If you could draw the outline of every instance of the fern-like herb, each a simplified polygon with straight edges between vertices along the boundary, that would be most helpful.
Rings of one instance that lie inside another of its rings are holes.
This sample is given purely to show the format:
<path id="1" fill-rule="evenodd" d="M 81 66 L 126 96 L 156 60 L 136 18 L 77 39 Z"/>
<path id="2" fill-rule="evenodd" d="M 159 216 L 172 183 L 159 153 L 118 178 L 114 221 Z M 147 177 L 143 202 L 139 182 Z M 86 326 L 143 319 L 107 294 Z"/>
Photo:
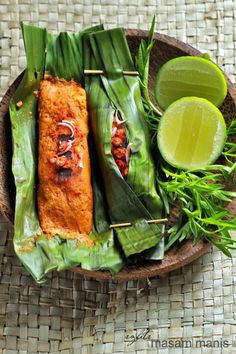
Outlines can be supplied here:
<path id="1" fill-rule="evenodd" d="M 230 164 L 231 166 L 232 162 L 232 159 L 236 159 L 236 144 L 233 142 L 229 140 L 227 140 L 224 147 L 222 154 L 225 158 L 229 165 Z M 228 138 L 230 139 L 231 136 L 236 136 L 236 119 L 232 120 L 227 130 Z"/>
<path id="2" fill-rule="evenodd" d="M 231 236 L 230 231 L 236 230 L 236 218 L 226 207 L 236 196 L 236 192 L 230 191 L 235 176 L 236 168 L 236 144 L 231 140 L 232 136 L 236 136 L 236 119 L 233 120 L 227 130 L 227 138 L 222 155 L 225 159 L 225 165 L 216 164 L 207 166 L 199 169 L 184 171 L 174 168 L 162 159 L 157 148 L 157 142 L 156 138 L 158 125 L 161 113 L 151 102 L 148 90 L 148 77 L 150 54 L 153 44 L 155 21 L 154 16 L 151 28 L 149 38 L 147 43 L 142 39 L 136 58 L 136 66 L 140 76 L 140 84 L 143 97 L 143 103 L 147 116 L 147 122 L 151 135 L 153 151 L 157 168 L 157 184 L 159 192 L 162 198 L 166 214 L 170 214 L 170 209 L 173 204 L 178 205 L 179 209 L 178 221 L 167 231 L 167 235 L 165 241 L 165 252 L 175 244 L 192 238 L 194 244 L 203 238 L 217 247 L 227 256 L 231 256 L 230 250 L 236 249 L 236 240 Z"/>
<path id="3" fill-rule="evenodd" d="M 161 116 L 162 112 L 160 108 L 155 106 L 154 105 L 151 100 L 149 95 L 149 91 L 148 80 L 149 72 L 150 54 L 154 44 L 154 36 L 156 19 L 154 15 L 149 33 L 148 41 L 141 39 L 139 47 L 138 52 L 135 58 L 135 62 L 136 68 L 139 73 L 140 82 L 140 86 L 146 108 L 148 107 L 149 113 L 149 114 L 153 112 Z"/>
<path id="4" fill-rule="evenodd" d="M 232 183 L 232 177 L 236 170 L 236 162 L 231 167 L 222 165 L 211 165 L 201 169 L 185 171 L 170 169 L 161 165 L 161 169 L 165 174 L 167 180 L 158 179 L 158 184 L 169 203 L 177 202 L 180 208 L 179 222 L 168 230 L 168 235 L 166 239 L 165 250 L 168 250 L 174 243 L 183 241 L 192 237 L 194 244 L 203 237 L 216 246 L 226 255 L 230 256 L 230 249 L 236 249 L 236 241 L 230 235 L 230 230 L 236 230 L 236 218 L 226 209 L 225 204 L 230 202 L 232 198 L 236 198 L 236 193 L 225 189 L 225 183 Z"/>

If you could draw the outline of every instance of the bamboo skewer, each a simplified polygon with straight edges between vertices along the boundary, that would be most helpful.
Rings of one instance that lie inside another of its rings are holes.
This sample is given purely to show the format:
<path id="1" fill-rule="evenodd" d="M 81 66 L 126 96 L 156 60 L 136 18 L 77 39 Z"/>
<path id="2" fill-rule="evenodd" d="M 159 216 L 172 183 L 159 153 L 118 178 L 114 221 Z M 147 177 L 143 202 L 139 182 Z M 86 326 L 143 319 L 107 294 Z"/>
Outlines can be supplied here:
<path id="1" fill-rule="evenodd" d="M 104 74 L 104 71 L 102 70 L 95 70 L 85 69 L 84 72 L 85 75 L 99 75 Z M 123 74 L 126 75 L 136 76 L 140 74 L 139 73 L 138 71 L 123 71 Z"/>
<path id="2" fill-rule="evenodd" d="M 168 221 L 168 219 L 166 218 L 162 218 L 164 219 L 159 219 L 147 220 L 148 225 L 149 224 L 153 224 L 164 223 Z M 127 223 L 113 224 L 110 225 L 110 228 L 123 227 L 132 226 L 132 223 L 128 222 Z"/>

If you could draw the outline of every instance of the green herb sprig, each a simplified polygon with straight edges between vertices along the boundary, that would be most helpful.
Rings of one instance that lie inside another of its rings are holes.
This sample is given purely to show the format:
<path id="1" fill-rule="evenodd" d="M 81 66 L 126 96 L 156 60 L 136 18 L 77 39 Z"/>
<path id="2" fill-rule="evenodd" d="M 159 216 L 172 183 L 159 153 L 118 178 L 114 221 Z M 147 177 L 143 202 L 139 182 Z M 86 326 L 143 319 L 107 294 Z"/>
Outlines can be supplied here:
<path id="1" fill-rule="evenodd" d="M 224 180 L 230 183 L 232 176 L 236 169 L 236 163 L 230 167 L 221 165 L 212 165 L 201 169 L 188 171 L 171 171 L 162 165 L 161 167 L 166 177 L 166 182 L 158 178 L 158 184 L 166 198 L 172 205 L 175 201 L 179 204 L 180 212 L 179 219 L 176 225 L 175 225 L 168 230 L 168 235 L 166 239 L 165 252 L 176 242 L 181 242 L 192 237 L 194 244 L 203 237 L 208 241 L 215 245 L 227 256 L 231 256 L 230 249 L 236 249 L 236 241 L 230 235 L 230 230 L 236 230 L 236 218 L 225 208 L 225 204 L 230 202 L 232 198 L 236 198 L 236 193 L 225 189 Z"/>
<path id="2" fill-rule="evenodd" d="M 228 139 L 225 144 L 222 154 L 225 158 L 228 164 L 231 165 L 234 163 L 232 160 L 236 159 L 236 145 L 234 142 L 230 141 L 230 137 L 232 136 L 236 136 L 236 119 L 233 119 L 230 124 L 227 130 L 227 133 Z"/>
<path id="3" fill-rule="evenodd" d="M 137 70 L 139 73 L 141 91 L 143 96 L 144 102 L 144 103 L 148 109 L 150 114 L 154 113 L 160 116 L 162 115 L 162 112 L 160 108 L 155 106 L 154 105 L 150 99 L 148 83 L 149 69 L 150 58 L 150 54 L 154 44 L 154 36 L 156 19 L 154 15 L 149 33 L 148 41 L 141 39 L 139 47 L 138 52 L 135 58 L 135 63 Z"/>

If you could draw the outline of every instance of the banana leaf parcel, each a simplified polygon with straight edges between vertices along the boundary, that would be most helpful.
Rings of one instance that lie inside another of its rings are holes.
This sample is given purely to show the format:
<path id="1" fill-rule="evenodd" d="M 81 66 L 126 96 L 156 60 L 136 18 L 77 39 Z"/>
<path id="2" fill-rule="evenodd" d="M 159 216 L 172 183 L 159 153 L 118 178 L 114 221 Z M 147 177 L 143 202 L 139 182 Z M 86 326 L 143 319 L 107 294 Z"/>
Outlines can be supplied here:
<path id="1" fill-rule="evenodd" d="M 85 69 L 96 74 L 97 70 L 102 70 L 104 74 L 85 76 L 85 86 L 87 91 L 91 124 L 104 184 L 109 216 L 112 224 L 131 222 L 133 226 L 125 227 L 115 227 L 115 233 L 126 257 L 139 253 L 149 249 L 148 257 L 159 259 L 163 258 L 163 225 L 151 225 L 146 222 L 154 218 L 160 218 L 162 213 L 162 203 L 156 191 L 156 179 L 155 170 L 151 154 L 149 133 L 146 124 L 138 77 L 124 73 L 133 73 L 135 69 L 123 29 L 115 29 L 95 32 L 84 37 L 85 45 L 85 57 L 84 61 Z M 125 125 L 125 131 L 129 144 L 126 151 L 131 150 L 127 180 L 123 177 L 113 157 L 111 144 L 113 136 L 113 121 L 119 111 L 120 121 Z"/>
<path id="2" fill-rule="evenodd" d="M 10 114 L 12 126 L 13 144 L 13 162 L 12 166 L 16 187 L 16 198 L 14 230 L 14 246 L 16 253 L 26 268 L 38 282 L 44 281 L 46 274 L 53 269 L 62 270 L 79 265 L 83 268 L 91 270 L 108 269 L 115 275 L 125 264 L 123 258 L 115 244 L 114 237 L 114 231 L 109 229 L 109 225 L 106 213 L 106 206 L 103 195 L 100 189 L 100 182 L 98 174 L 93 173 L 94 206 L 94 217 L 93 230 L 91 237 L 95 245 L 92 249 L 74 240 L 65 239 L 61 234 L 49 239 L 41 228 L 39 223 L 36 200 L 37 196 L 37 148 L 38 144 L 37 117 L 37 100 L 34 94 L 39 88 L 40 82 L 43 78 L 45 73 L 69 80 L 72 78 L 78 82 L 82 82 L 83 74 L 82 39 L 84 33 L 101 29 L 99 26 L 77 34 L 60 33 L 59 35 L 53 35 L 49 33 L 45 29 L 26 25 L 22 26 L 27 62 L 27 66 L 22 80 L 10 102 Z M 92 168 L 96 169 L 95 163 Z"/>
<path id="3" fill-rule="evenodd" d="M 101 25 L 79 33 L 69 34 L 65 32 L 56 35 L 49 33 L 46 29 L 27 25 L 22 26 L 27 63 L 23 78 L 10 102 L 10 114 L 12 126 L 13 146 L 13 161 L 12 166 L 16 187 L 16 197 L 14 231 L 14 248 L 21 261 L 37 282 L 45 281 L 45 275 L 52 270 L 63 270 L 78 266 L 90 270 L 107 269 L 114 275 L 125 266 L 134 255 L 149 259 L 161 259 L 163 255 L 163 227 L 159 225 L 148 225 L 147 220 L 160 217 L 162 206 L 155 189 L 155 173 L 150 151 L 149 140 L 137 77 L 123 76 L 121 70 L 134 70 L 133 64 L 124 35 L 123 30 L 111 31 L 104 31 Z M 90 105 L 93 133 L 98 129 L 98 134 L 89 137 L 92 171 L 93 202 L 94 206 L 93 217 L 93 227 L 90 236 L 94 243 L 94 247 L 89 247 L 73 239 L 67 239 L 61 235 L 50 237 L 41 229 L 38 216 L 37 204 L 38 162 L 38 103 L 34 93 L 38 90 L 45 74 L 68 80 L 73 79 L 82 85 L 84 81 L 83 73 L 85 68 L 104 68 L 109 75 L 86 78 L 86 87 Z M 127 182 L 122 178 L 112 158 L 110 150 L 111 120 L 117 108 L 123 118 L 127 117 L 126 131 L 129 141 L 133 143 Z M 110 229 L 110 223 L 132 221 L 132 227 Z M 108 50 L 112 53 L 106 65 L 104 61 Z M 113 47 L 113 41 L 119 44 L 117 53 Z M 102 55 L 98 53 L 97 43 L 101 45 Z M 105 40 L 107 41 L 104 47 L 100 44 Z M 89 36 L 98 32 L 98 37 Z"/>

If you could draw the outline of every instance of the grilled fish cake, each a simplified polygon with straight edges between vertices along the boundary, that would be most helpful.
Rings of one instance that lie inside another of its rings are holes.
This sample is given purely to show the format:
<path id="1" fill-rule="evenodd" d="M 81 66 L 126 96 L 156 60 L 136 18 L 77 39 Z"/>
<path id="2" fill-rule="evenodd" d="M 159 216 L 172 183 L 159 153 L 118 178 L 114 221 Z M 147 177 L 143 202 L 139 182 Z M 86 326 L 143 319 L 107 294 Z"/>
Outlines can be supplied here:
<path id="1" fill-rule="evenodd" d="M 68 81 L 51 77 L 48 77 L 41 82 L 39 97 L 39 158 L 38 167 L 39 179 L 38 200 L 39 220 L 43 231 L 50 235 L 54 235 L 58 234 L 66 238 L 76 238 L 82 241 L 89 240 L 88 236 L 92 228 L 93 210 L 93 201 L 89 152 L 87 140 L 88 132 L 88 116 L 85 90 L 78 84 L 72 80 Z"/>

